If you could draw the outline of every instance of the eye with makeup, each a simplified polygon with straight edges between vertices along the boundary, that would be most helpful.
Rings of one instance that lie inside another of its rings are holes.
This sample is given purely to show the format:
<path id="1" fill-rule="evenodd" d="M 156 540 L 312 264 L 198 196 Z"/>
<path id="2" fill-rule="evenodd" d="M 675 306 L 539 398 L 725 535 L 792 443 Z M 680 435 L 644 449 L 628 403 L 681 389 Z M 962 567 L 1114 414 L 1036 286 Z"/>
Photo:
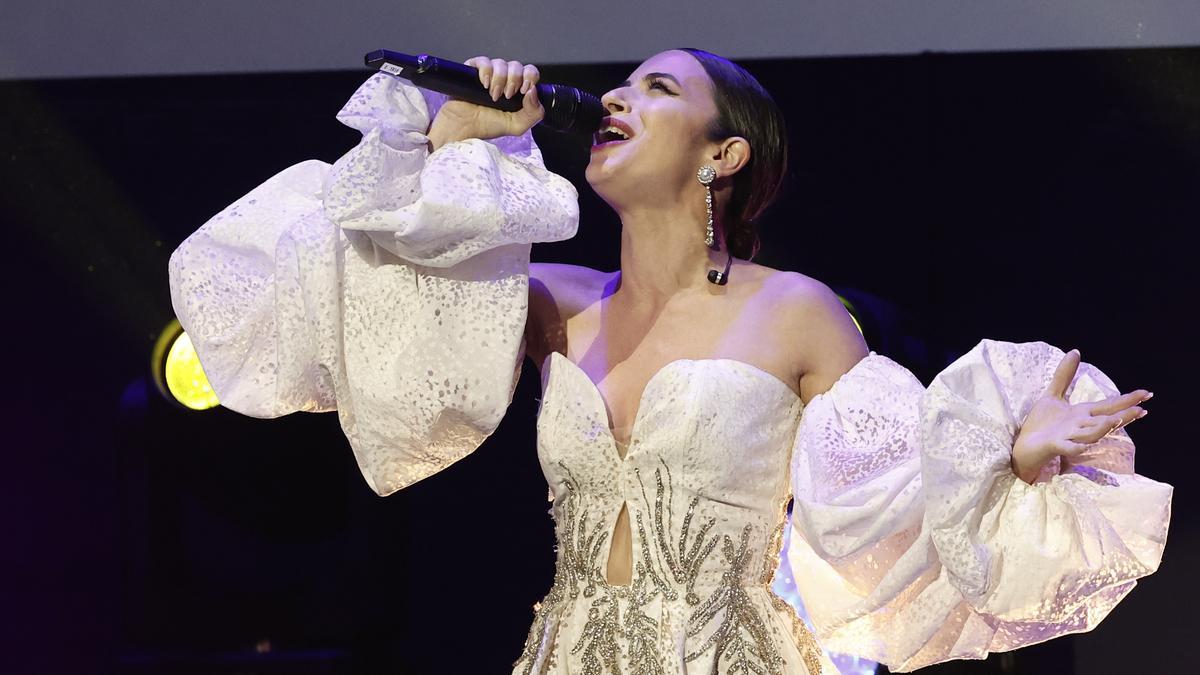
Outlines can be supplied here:
<path id="1" fill-rule="evenodd" d="M 657 88 L 663 91 L 668 94 L 673 94 L 673 92 L 666 86 L 661 78 L 655 78 L 649 82 L 648 89 L 652 89 Z"/>

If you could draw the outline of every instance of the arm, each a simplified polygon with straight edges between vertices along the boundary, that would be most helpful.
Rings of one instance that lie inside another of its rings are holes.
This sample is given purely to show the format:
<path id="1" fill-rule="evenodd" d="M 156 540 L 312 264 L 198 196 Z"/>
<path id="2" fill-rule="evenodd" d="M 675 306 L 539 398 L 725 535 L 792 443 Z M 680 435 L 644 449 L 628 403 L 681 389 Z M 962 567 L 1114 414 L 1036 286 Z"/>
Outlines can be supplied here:
<path id="1" fill-rule="evenodd" d="M 792 309 L 788 314 L 791 324 L 788 328 L 788 334 L 800 337 L 792 343 L 798 352 L 797 359 L 801 364 L 800 395 L 806 403 L 816 396 L 829 390 L 838 379 L 868 355 L 869 351 L 863 336 L 839 298 L 827 285 L 811 279 L 805 278 L 794 286 Z"/>
<path id="2" fill-rule="evenodd" d="M 1015 476 L 1010 463 L 1021 420 L 1046 389 L 1063 353 L 1046 343 L 1017 344 L 985 340 L 937 376 L 927 390 L 904 368 L 873 351 L 806 406 L 793 451 L 794 533 L 788 559 L 818 634 L 831 650 L 867 656 L 902 672 L 949 659 L 976 658 L 1094 627 L 1133 587 L 1136 579 L 1157 569 L 1165 542 L 1172 487 L 1134 474 L 1114 473 L 1092 467 L 1051 476 L 1030 486 Z M 1117 393 L 1114 384 L 1097 369 L 1087 363 L 1065 397 L 1073 403 L 1102 400 Z"/>
<path id="3" fill-rule="evenodd" d="M 363 141 L 333 166 L 311 160 L 281 172 L 206 223 L 173 253 L 170 269 L 173 303 L 223 404 L 245 414 L 268 418 L 296 411 L 336 410 L 369 485 L 385 495 L 435 472 L 469 453 L 494 430 L 509 403 L 521 359 L 528 298 L 529 243 L 571 237 L 578 219 L 575 192 L 568 182 L 546 170 L 529 134 L 492 141 L 473 139 L 450 143 L 429 154 L 428 118 L 439 102 L 436 96 L 380 73 L 363 85 L 337 117 L 363 133 Z"/>

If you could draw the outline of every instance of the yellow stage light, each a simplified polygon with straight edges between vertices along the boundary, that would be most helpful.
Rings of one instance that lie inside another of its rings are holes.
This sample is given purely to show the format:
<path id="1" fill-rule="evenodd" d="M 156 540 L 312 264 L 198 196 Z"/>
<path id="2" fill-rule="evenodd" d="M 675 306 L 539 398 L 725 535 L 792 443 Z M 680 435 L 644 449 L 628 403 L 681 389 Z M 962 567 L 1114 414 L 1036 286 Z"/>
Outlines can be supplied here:
<path id="1" fill-rule="evenodd" d="M 856 315 L 857 312 L 853 304 L 843 296 L 839 295 L 837 296 L 847 310 L 852 320 L 861 334 L 865 335 L 861 324 Z"/>
<path id="2" fill-rule="evenodd" d="M 165 397 L 193 410 L 206 410 L 220 404 L 206 376 L 190 339 L 177 320 L 173 320 L 161 334 L 155 346 L 152 365 L 156 384 Z"/>

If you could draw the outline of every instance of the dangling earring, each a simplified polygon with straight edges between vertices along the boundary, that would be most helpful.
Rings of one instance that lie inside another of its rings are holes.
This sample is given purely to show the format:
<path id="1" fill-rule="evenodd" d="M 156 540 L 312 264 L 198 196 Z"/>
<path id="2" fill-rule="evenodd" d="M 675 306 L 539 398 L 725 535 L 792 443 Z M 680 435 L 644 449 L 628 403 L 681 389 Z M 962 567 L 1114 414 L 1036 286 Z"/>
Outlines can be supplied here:
<path id="1" fill-rule="evenodd" d="M 707 222 L 705 242 L 708 247 L 713 250 L 720 250 L 715 240 L 712 200 L 711 183 L 715 180 L 716 170 L 712 166 L 704 165 L 697 170 L 697 180 L 706 187 L 706 200 Z M 719 286 L 727 285 L 732 259 L 731 253 L 727 255 L 727 260 L 724 271 L 710 270 L 707 276 L 708 281 Z"/>
<path id="2" fill-rule="evenodd" d="M 697 170 L 697 180 L 706 187 L 706 199 L 707 223 L 705 241 L 706 245 L 711 249 L 716 250 L 720 250 L 715 241 L 711 185 L 716 176 L 716 171 L 712 166 L 704 165 Z"/>

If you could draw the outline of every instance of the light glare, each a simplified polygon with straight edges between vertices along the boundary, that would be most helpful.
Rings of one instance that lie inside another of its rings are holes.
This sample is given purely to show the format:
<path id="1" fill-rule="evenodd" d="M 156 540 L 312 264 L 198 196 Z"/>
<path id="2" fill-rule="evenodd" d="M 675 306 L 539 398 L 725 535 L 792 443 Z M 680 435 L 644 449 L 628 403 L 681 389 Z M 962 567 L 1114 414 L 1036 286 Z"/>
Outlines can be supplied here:
<path id="1" fill-rule="evenodd" d="M 195 410 L 203 410 L 218 406 L 219 402 L 203 370 L 190 338 L 186 332 L 181 332 L 172 345 L 167 357 L 165 370 L 167 387 L 174 398 L 186 407 Z"/>

